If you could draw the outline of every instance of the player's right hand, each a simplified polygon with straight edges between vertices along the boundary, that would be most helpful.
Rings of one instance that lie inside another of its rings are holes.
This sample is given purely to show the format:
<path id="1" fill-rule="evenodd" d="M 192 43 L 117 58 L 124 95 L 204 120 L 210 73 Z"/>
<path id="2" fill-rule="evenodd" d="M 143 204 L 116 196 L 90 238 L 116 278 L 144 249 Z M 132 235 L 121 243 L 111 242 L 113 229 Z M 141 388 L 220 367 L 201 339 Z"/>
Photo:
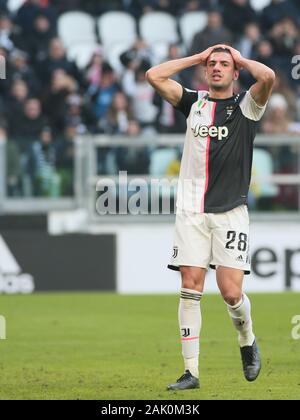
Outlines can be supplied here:
<path id="1" fill-rule="evenodd" d="M 227 45 L 221 44 L 217 44 L 208 48 L 204 51 L 200 53 L 199 54 L 199 64 L 203 65 L 205 66 L 207 61 L 209 57 L 212 53 L 214 49 L 219 48 L 227 48 Z"/>

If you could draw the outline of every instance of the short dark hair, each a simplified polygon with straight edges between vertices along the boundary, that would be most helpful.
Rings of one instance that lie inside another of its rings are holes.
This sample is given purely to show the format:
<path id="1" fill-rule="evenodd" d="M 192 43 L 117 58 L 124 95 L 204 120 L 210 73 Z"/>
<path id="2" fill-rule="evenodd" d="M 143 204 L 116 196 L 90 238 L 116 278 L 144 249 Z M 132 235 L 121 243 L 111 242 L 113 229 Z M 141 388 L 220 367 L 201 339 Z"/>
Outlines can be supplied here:
<path id="1" fill-rule="evenodd" d="M 227 53 L 231 55 L 231 53 L 229 49 L 225 47 L 226 48 L 222 47 L 218 47 L 214 49 L 213 50 L 211 54 L 215 53 L 224 52 L 222 53 Z M 235 69 L 237 69 L 237 67 L 235 63 L 234 62 L 235 66 Z"/>
<path id="2" fill-rule="evenodd" d="M 213 53 L 221 52 L 225 52 L 231 54 L 229 49 L 228 48 L 219 47 L 215 48 L 212 52 Z"/>

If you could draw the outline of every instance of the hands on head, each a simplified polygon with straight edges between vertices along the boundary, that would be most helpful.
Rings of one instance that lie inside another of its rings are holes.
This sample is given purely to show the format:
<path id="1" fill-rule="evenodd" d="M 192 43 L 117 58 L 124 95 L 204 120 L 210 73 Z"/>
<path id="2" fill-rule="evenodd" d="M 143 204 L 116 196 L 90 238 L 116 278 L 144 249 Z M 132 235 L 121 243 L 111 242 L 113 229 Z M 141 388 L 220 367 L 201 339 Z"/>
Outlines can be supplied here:
<path id="1" fill-rule="evenodd" d="M 200 62 L 201 65 L 206 65 L 206 63 L 209 57 L 213 52 L 216 48 L 221 48 L 229 50 L 235 63 L 236 67 L 240 70 L 242 67 L 243 58 L 239 51 L 230 46 L 229 46 L 225 44 L 217 44 L 215 45 L 210 47 L 201 53 L 199 54 Z"/>

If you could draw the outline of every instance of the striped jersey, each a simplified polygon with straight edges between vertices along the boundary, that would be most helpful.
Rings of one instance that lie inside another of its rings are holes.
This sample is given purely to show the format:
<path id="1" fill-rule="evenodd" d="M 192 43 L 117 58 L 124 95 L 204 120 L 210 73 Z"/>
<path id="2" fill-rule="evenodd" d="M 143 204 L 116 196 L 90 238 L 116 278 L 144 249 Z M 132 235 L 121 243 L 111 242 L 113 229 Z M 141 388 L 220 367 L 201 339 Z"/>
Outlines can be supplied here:
<path id="1" fill-rule="evenodd" d="M 182 97 L 176 108 L 186 116 L 187 127 L 179 177 L 177 201 L 177 209 L 199 213 L 219 213 L 228 211 L 242 204 L 247 204 L 247 199 L 251 175 L 253 144 L 257 130 L 258 122 L 263 115 L 266 105 L 262 107 L 257 105 L 249 91 L 237 94 L 227 99 L 211 99 L 207 91 L 193 91 L 183 87 Z"/>

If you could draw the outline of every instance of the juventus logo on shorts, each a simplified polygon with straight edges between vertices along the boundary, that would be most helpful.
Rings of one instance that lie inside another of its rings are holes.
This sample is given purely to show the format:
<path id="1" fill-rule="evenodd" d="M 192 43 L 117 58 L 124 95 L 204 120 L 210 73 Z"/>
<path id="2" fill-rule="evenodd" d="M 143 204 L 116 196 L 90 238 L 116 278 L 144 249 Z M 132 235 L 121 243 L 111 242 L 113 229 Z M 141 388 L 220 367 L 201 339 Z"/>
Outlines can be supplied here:
<path id="1" fill-rule="evenodd" d="M 173 253 L 172 257 L 175 258 L 177 258 L 178 254 L 178 247 L 174 247 L 173 249 Z"/>

